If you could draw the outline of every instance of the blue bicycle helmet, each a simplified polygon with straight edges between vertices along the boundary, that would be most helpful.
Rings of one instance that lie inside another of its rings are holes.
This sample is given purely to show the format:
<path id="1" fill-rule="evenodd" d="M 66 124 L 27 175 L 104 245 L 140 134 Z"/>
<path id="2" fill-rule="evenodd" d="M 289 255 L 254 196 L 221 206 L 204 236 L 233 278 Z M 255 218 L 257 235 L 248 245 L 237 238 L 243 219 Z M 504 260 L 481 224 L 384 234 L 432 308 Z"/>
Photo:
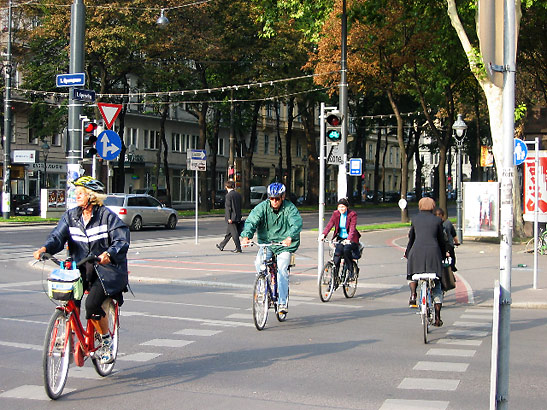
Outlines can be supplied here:
<path id="1" fill-rule="evenodd" d="M 270 184 L 267 189 L 267 193 L 269 198 L 274 198 L 281 197 L 286 192 L 286 188 L 283 183 L 275 182 L 271 184 Z"/>

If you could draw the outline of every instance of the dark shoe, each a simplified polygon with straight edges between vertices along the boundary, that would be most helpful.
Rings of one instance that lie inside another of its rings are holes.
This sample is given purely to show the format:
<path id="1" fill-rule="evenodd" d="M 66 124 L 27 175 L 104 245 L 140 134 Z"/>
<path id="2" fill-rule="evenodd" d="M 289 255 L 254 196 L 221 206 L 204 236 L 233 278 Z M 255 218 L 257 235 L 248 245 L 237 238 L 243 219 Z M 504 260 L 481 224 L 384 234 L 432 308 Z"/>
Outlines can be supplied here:
<path id="1" fill-rule="evenodd" d="M 242 253 L 242 250 L 239 250 L 235 249 L 230 252 L 234 253 Z"/>
<path id="2" fill-rule="evenodd" d="M 218 244 L 214 245 L 221 251 L 223 251 L 223 248 Z"/>
<path id="3" fill-rule="evenodd" d="M 439 327 L 443 326 L 443 321 L 440 319 L 436 319 L 434 325 L 434 326 Z"/>
<path id="4" fill-rule="evenodd" d="M 409 307 L 411 308 L 415 308 L 417 307 L 417 303 L 416 298 L 410 298 L 409 301 Z"/>
<path id="5" fill-rule="evenodd" d="M 453 273 L 454 272 L 458 271 L 458 270 L 454 265 L 452 268 Z"/>

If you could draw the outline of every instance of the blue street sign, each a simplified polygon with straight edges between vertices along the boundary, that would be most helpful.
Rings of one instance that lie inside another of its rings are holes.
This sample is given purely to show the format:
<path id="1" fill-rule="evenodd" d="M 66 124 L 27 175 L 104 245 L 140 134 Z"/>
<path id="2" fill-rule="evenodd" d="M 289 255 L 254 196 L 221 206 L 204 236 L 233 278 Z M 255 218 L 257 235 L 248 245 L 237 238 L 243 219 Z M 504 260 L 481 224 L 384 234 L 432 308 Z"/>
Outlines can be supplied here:
<path id="1" fill-rule="evenodd" d="M 59 87 L 85 86 L 85 73 L 73 73 L 71 74 L 60 74 L 56 76 L 56 86 Z"/>
<path id="2" fill-rule="evenodd" d="M 524 141 L 516 138 L 514 140 L 514 165 L 516 166 L 521 164 L 525 161 L 528 154 L 528 149 Z"/>
<path id="3" fill-rule="evenodd" d="M 362 159 L 360 158 L 351 158 L 349 161 L 349 175 L 352 176 L 361 176 L 362 174 Z"/>
<path id="4" fill-rule="evenodd" d="M 206 150 L 191 150 L 191 159 L 194 160 L 206 160 Z"/>
<path id="5" fill-rule="evenodd" d="M 106 160 L 112 160 L 116 158 L 119 154 L 121 150 L 122 145 L 121 140 L 118 134 L 111 130 L 105 130 L 99 134 L 97 141 L 96 140 L 95 146 L 98 155 L 102 158 Z"/>
<path id="6" fill-rule="evenodd" d="M 87 102 L 95 102 L 96 93 L 92 90 L 74 88 L 74 93 L 73 98 L 76 100 Z"/>

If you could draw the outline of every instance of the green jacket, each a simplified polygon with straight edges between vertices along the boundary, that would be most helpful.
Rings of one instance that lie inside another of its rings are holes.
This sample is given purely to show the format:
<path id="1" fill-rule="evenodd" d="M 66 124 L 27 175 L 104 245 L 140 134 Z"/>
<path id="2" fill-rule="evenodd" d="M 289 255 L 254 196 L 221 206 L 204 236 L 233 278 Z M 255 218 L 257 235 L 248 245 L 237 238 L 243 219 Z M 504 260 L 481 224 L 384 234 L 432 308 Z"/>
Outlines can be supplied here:
<path id="1" fill-rule="evenodd" d="M 245 222 L 244 228 L 240 236 L 251 239 L 256 231 L 259 243 L 281 242 L 290 236 L 292 240 L 290 247 L 276 246 L 271 246 L 272 251 L 275 255 L 288 251 L 293 253 L 298 249 L 300 242 L 300 233 L 302 229 L 302 219 L 296 206 L 288 200 L 284 200 L 278 212 L 274 212 L 269 200 L 265 200 L 258 204 L 249 214 Z"/>

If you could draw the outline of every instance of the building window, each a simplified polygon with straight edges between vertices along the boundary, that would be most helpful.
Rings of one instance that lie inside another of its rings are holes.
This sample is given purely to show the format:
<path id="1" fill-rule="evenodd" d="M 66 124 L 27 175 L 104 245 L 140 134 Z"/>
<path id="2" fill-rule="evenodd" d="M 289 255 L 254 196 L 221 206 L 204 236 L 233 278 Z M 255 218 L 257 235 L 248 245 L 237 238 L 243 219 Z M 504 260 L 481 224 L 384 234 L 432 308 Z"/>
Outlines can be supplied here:
<path id="1" fill-rule="evenodd" d="M 269 154 L 269 135 L 265 134 L 264 137 L 264 154 Z"/>
<path id="2" fill-rule="evenodd" d="M 302 145 L 301 147 L 300 141 L 297 140 L 296 145 L 296 157 L 302 158 Z"/>
<path id="3" fill-rule="evenodd" d="M 182 139 L 180 134 L 178 133 L 172 133 L 172 152 L 181 152 L 183 151 L 182 146 Z"/>
<path id="4" fill-rule="evenodd" d="M 159 146 L 159 135 L 158 131 L 152 130 L 144 130 L 144 149 L 153 150 L 157 150 Z"/>
<path id="5" fill-rule="evenodd" d="M 198 135 L 193 135 L 183 134 L 182 137 L 182 148 L 184 152 L 197 148 L 198 139 Z"/>
<path id="6" fill-rule="evenodd" d="M 138 129 L 134 128 L 126 128 L 124 135 L 125 142 L 128 147 L 131 145 L 135 146 L 135 148 L 138 148 Z"/>
<path id="7" fill-rule="evenodd" d="M 274 117 L 274 113 L 275 111 L 272 103 L 267 103 L 266 106 L 266 117 L 268 118 L 272 118 Z"/>
<path id="8" fill-rule="evenodd" d="M 369 144 L 368 149 L 368 156 L 369 160 L 373 160 L 374 156 L 373 149 L 373 144 Z"/>
<path id="9" fill-rule="evenodd" d="M 51 146 L 61 146 L 62 144 L 62 134 L 56 134 L 52 136 Z"/>
<path id="10" fill-rule="evenodd" d="M 218 146 L 217 155 L 221 156 L 225 156 L 225 146 L 224 142 L 225 142 L 224 138 L 220 138 L 219 136 L 218 141 Z"/>
<path id="11" fill-rule="evenodd" d="M 275 141 L 274 146 L 274 154 L 276 154 L 276 156 L 279 152 L 279 147 L 280 149 L 279 143 L 279 139 L 276 137 L 274 141 Z"/>
<path id="12" fill-rule="evenodd" d="M 393 164 L 393 147 L 390 147 L 389 150 L 389 164 Z"/>

